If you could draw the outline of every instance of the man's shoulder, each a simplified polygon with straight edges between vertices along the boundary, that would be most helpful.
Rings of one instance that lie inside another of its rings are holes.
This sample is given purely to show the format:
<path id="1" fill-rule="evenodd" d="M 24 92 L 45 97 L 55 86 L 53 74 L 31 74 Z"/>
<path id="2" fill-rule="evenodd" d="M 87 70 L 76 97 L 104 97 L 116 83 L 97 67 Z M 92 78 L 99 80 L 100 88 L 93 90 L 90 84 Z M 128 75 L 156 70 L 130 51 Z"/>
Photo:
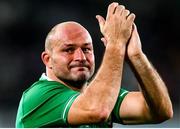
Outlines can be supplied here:
<path id="1" fill-rule="evenodd" d="M 68 90 L 66 86 L 60 83 L 55 81 L 39 80 L 37 81 L 30 86 L 29 88 L 24 91 L 23 95 L 28 96 L 26 95 L 31 95 L 31 96 L 33 95 L 38 96 L 42 94 L 46 94 L 44 93 L 54 90 L 55 92 L 55 88 L 57 90 Z"/>
<path id="2" fill-rule="evenodd" d="M 51 99 L 55 96 L 62 96 L 62 97 L 69 94 L 66 93 L 69 93 L 70 89 L 67 89 L 67 87 L 60 83 L 54 81 L 50 81 L 40 80 L 36 82 L 26 90 L 24 92 L 22 97 L 23 101 L 24 109 L 28 110 L 33 109 L 37 107 L 43 103 L 50 100 L 51 97 Z"/>

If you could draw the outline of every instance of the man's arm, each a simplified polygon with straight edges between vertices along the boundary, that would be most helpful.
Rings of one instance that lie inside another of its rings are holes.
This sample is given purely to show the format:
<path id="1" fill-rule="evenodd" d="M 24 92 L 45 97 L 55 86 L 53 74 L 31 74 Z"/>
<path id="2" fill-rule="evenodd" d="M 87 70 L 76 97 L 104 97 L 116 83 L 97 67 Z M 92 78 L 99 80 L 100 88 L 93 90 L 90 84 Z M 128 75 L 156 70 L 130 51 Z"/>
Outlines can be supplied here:
<path id="1" fill-rule="evenodd" d="M 135 16 L 132 14 L 129 15 L 129 11 L 125 10 L 122 6 L 118 6 L 118 3 L 112 3 L 108 8 L 107 19 L 103 28 L 104 33 L 107 39 L 107 45 L 102 63 L 100 69 L 99 69 L 97 74 L 87 87 L 76 99 L 73 103 L 69 111 L 68 116 L 68 123 L 72 124 L 72 125 L 92 123 L 96 123 L 104 121 L 108 118 L 113 109 L 119 93 L 121 83 L 124 58 L 126 49 L 126 44 L 131 34 L 133 21 L 134 21 Z M 123 34 L 125 33 L 126 35 Z"/>
<path id="2" fill-rule="evenodd" d="M 167 89 L 165 84 L 157 72 L 153 67 L 143 52 L 142 52 L 140 39 L 135 25 L 134 24 L 134 29 L 130 40 L 128 45 L 128 49 L 127 51 L 131 67 L 132 67 L 138 80 L 140 84 L 140 86 L 141 92 L 130 92 L 125 98 L 122 103 L 120 110 L 120 116 L 122 119 L 124 124 L 129 124 L 150 123 L 156 123 L 161 122 L 170 118 L 173 116 L 173 111 L 171 101 L 169 97 Z"/>

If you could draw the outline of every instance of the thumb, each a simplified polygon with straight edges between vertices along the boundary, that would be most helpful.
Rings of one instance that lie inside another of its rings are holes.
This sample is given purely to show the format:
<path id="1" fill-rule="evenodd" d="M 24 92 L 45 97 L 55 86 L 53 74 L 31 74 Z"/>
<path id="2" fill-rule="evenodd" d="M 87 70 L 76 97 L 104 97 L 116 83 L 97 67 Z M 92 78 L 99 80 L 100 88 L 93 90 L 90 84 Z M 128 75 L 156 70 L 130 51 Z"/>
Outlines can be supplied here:
<path id="1" fill-rule="evenodd" d="M 103 37 L 102 36 L 101 40 L 103 43 L 106 48 L 107 42 L 107 40 Z"/>
<path id="2" fill-rule="evenodd" d="M 140 39 L 137 29 L 137 27 L 135 23 L 133 25 L 133 30 L 132 35 L 136 36 L 139 40 Z"/>
<path id="3" fill-rule="evenodd" d="M 100 15 L 96 15 L 96 19 L 97 19 L 99 24 L 101 33 L 103 32 L 103 28 L 105 23 L 105 19 L 101 16 Z"/>

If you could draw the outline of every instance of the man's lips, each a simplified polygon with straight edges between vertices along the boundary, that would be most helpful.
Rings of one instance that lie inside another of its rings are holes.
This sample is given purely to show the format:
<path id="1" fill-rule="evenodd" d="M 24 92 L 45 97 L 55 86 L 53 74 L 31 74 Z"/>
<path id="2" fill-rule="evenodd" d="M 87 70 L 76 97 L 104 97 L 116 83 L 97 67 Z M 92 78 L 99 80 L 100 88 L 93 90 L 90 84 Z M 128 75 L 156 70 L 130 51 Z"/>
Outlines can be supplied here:
<path id="1" fill-rule="evenodd" d="M 83 66 L 75 66 L 71 67 L 72 72 L 73 71 L 77 71 L 75 72 L 81 71 L 81 72 L 89 70 L 87 67 Z"/>
<path id="2" fill-rule="evenodd" d="M 87 68 L 89 69 L 89 66 L 84 64 L 78 64 L 76 65 L 71 65 L 70 68 L 78 68 L 82 69 Z"/>
<path id="3" fill-rule="evenodd" d="M 86 66 L 72 66 L 69 68 L 89 68 Z"/>

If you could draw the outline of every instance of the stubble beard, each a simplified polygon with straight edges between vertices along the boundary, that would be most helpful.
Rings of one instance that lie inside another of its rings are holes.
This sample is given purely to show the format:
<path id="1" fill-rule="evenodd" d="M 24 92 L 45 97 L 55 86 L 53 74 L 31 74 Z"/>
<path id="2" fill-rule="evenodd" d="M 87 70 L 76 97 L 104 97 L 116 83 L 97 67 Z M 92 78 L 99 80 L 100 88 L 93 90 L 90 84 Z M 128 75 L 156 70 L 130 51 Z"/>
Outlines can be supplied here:
<path id="1" fill-rule="evenodd" d="M 69 86 L 72 87 L 80 89 L 85 85 L 87 84 L 88 80 L 92 77 L 93 73 L 94 72 L 90 73 L 92 72 L 88 73 L 89 74 L 85 73 L 80 75 L 75 74 L 77 75 L 74 74 L 69 76 L 70 77 L 66 76 L 62 76 L 64 77 L 61 76 L 58 76 L 58 79 L 62 81 Z"/>

